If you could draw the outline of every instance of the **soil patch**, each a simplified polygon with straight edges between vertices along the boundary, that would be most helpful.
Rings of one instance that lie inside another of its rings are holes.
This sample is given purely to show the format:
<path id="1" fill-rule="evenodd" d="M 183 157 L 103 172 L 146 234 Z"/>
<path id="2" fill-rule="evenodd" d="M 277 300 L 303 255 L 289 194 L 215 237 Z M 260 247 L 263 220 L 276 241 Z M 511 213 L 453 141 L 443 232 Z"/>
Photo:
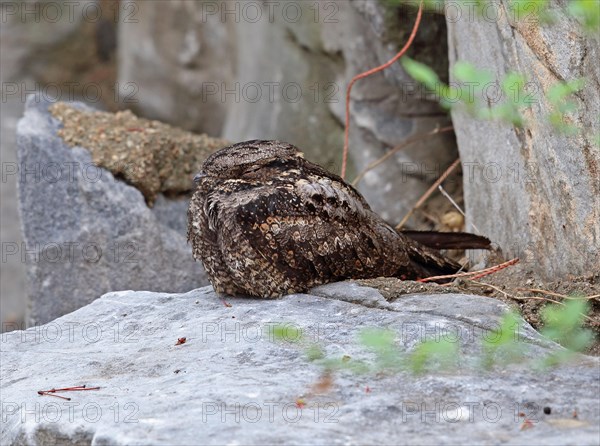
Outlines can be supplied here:
<path id="1" fill-rule="evenodd" d="M 518 264 L 475 281 L 458 279 L 450 284 L 440 285 L 433 283 L 422 283 L 410 281 L 404 281 L 394 278 L 382 278 L 363 280 L 357 280 L 358 283 L 378 289 L 388 301 L 395 301 L 409 294 L 436 293 L 440 294 L 459 293 L 482 295 L 500 300 L 508 304 L 520 313 L 526 321 L 539 331 L 543 326 L 540 310 L 548 304 L 563 304 L 575 296 L 586 296 L 589 302 L 589 310 L 583 326 L 593 330 L 597 336 L 595 342 L 585 353 L 596 356 L 600 356 L 600 272 L 586 276 L 575 276 L 551 282 L 541 280 L 535 276 L 533 272 Z"/>

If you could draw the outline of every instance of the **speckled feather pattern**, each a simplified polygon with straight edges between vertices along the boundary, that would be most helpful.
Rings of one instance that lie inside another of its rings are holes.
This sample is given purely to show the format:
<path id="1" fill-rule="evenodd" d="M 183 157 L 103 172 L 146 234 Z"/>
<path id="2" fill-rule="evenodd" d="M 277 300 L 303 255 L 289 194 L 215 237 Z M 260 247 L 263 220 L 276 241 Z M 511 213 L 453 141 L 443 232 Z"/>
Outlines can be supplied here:
<path id="1" fill-rule="evenodd" d="M 194 258 L 201 260 L 215 289 L 218 293 L 274 298 L 288 293 L 301 292 L 320 284 L 352 278 L 367 278 L 390 276 L 412 279 L 432 274 L 454 272 L 457 265 L 396 231 L 374 213 L 361 195 L 340 177 L 304 159 L 300 151 L 290 144 L 276 141 L 249 141 L 219 150 L 206 160 L 188 211 L 188 240 L 191 244 Z"/>

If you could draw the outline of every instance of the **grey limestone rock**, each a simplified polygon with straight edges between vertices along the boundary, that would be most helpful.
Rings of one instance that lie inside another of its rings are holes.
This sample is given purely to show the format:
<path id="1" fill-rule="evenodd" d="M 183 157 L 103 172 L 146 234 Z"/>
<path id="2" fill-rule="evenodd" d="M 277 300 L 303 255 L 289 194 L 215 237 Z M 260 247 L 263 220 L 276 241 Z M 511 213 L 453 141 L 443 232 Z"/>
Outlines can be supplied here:
<path id="1" fill-rule="evenodd" d="M 82 13 L 87 8 L 97 5 L 97 0 L 85 0 L 72 5 L 72 14 L 68 13 L 68 0 L 59 0 L 49 3 L 4 2 L 0 5 L 2 24 L 0 28 L 0 77 L 2 85 L 2 100 L 0 104 L 0 141 L 2 165 L 0 212 L 0 237 L 2 244 L 2 279 L 0 285 L 0 312 L 3 331 L 22 326 L 26 307 L 25 286 L 25 266 L 20 260 L 20 255 L 12 254 L 19 251 L 22 243 L 16 193 L 17 165 L 16 125 L 23 112 L 26 92 L 36 92 L 49 95 L 55 94 L 56 88 L 44 91 L 44 85 L 51 83 L 56 87 L 57 65 L 61 68 L 59 76 L 61 80 L 69 79 L 71 64 L 64 64 L 65 58 L 60 56 L 60 50 L 68 42 L 80 42 L 85 40 L 87 27 Z M 78 69 L 81 73 L 81 55 L 77 53 Z"/>
<path id="2" fill-rule="evenodd" d="M 87 304 L 101 293 L 133 288 L 153 291 L 180 292 L 208 283 L 201 264 L 194 261 L 186 241 L 185 228 L 173 214 L 181 211 L 185 216 L 185 204 L 162 199 L 156 209 L 149 210 L 140 191 L 117 179 L 108 171 L 93 165 L 88 151 L 81 147 L 69 148 L 57 134 L 60 124 L 48 111 L 49 103 L 33 95 L 28 99 L 24 116 L 19 122 L 17 132 L 19 177 L 18 181 L 19 203 L 24 239 L 16 254 L 27 267 L 27 290 L 29 297 L 28 324 L 45 323 Z"/>
<path id="3" fill-rule="evenodd" d="M 593 139 L 600 133 L 600 88 L 599 41 L 597 36 L 586 35 L 579 24 L 564 11 L 567 1 L 548 2 L 556 18 L 553 24 L 537 24 L 530 11 L 521 18 L 512 12 L 508 1 L 501 0 L 492 4 L 486 20 L 463 13 L 460 20 L 448 20 L 451 65 L 461 61 L 472 62 L 477 68 L 491 71 L 496 82 L 512 71 L 525 75 L 528 81 L 526 93 L 531 106 L 525 113 L 529 123 L 524 130 L 507 124 L 476 120 L 457 109 L 452 115 L 464 172 L 464 191 L 467 220 L 500 246 L 508 258 L 518 256 L 539 274 L 549 279 L 600 271 L 600 151 Z M 548 89 L 559 82 L 583 78 L 587 79 L 586 85 L 573 99 L 579 108 L 572 116 L 572 122 L 580 125 L 584 131 L 583 135 L 570 137 L 557 132 L 546 118 L 553 109 L 547 98 Z M 497 88 L 488 88 L 492 104 L 497 105 Z"/>
<path id="4" fill-rule="evenodd" d="M 127 4 L 135 9 L 138 22 L 120 21 L 119 85 L 136 85 L 137 110 L 143 115 L 161 119 L 191 130 L 200 130 L 238 142 L 251 139 L 279 139 L 296 145 L 305 152 L 307 158 L 339 174 L 343 139 L 345 91 L 351 77 L 390 60 L 404 43 L 414 22 L 415 9 L 372 0 L 317 2 L 282 1 L 278 2 L 147 2 L 130 0 Z M 449 125 L 449 118 L 434 101 L 427 100 L 398 63 L 388 70 L 357 82 L 352 93 L 350 161 L 356 173 L 409 137 Z M 454 138 L 445 133 L 407 147 L 384 164 L 369 172 L 359 184 L 359 188 L 376 211 L 389 221 L 399 221 L 433 181 L 457 157 Z M 422 61 L 433 63 L 443 79 L 447 73 L 446 31 L 443 16 L 432 14 L 424 18 L 415 46 Z M 347 177 L 352 179 L 352 168 Z"/>
<path id="5" fill-rule="evenodd" d="M 220 85 L 232 83 L 234 60 L 232 56 L 231 26 L 220 20 L 220 14 L 210 13 L 214 9 L 220 10 L 226 2 L 172 2 L 167 0 L 143 1 L 127 0 L 122 3 L 121 10 L 127 13 L 127 17 L 119 21 L 118 44 L 119 85 L 121 96 L 138 114 L 151 119 L 157 119 L 193 131 L 217 135 L 221 133 L 228 104 L 221 99 Z M 206 82 L 219 88 L 219 94 L 213 94 L 204 86 Z"/>
<path id="6" fill-rule="evenodd" d="M 348 282 L 321 286 L 313 293 L 297 294 L 270 301 L 227 297 L 228 306 L 208 287 L 181 294 L 124 291 L 108 293 L 87 306 L 47 324 L 2 335 L 1 368 L 2 396 L 2 444 L 49 444 L 64 443 L 109 444 L 387 444 L 598 444 L 600 416 L 599 358 L 581 356 L 573 363 L 540 373 L 524 363 L 501 366 L 487 372 L 468 367 L 466 363 L 481 354 L 480 341 L 488 329 L 495 328 L 507 307 L 494 299 L 463 295 L 408 295 L 384 307 L 375 306 L 377 291 Z M 328 392 L 313 385 L 322 379 L 323 366 L 308 361 L 294 334 L 276 341 L 268 334 L 274 324 L 302 331 L 305 339 L 318 344 L 330 358 L 374 359 L 356 340 L 362 328 L 391 328 L 398 350 L 410 351 L 417 342 L 450 333 L 460 337 L 460 370 L 414 375 L 405 372 L 359 375 L 346 371 L 336 372 Z M 525 323 L 520 334 L 534 360 L 561 348 L 542 337 Z M 69 401 L 38 395 L 36 391 L 86 384 L 101 389 L 57 394 L 73 398 Z M 522 412 L 532 425 L 524 430 Z M 175 345 L 184 336 L 187 342 Z"/>
<path id="7" fill-rule="evenodd" d="M 2 174 L 0 192 L 0 234 L 2 257 L 2 280 L 0 280 L 0 312 L 3 332 L 22 325 L 26 308 L 25 287 L 25 281 L 26 271 L 25 266 L 20 260 L 20 256 L 8 254 L 12 252 L 18 252 L 22 242 L 21 226 L 19 219 L 17 193 L 17 182 L 18 178 L 16 132 L 17 123 L 23 111 L 23 105 L 20 101 L 10 98 L 0 104 L 0 113 L 2 117 L 0 124 L 0 145 L 2 164 Z"/>

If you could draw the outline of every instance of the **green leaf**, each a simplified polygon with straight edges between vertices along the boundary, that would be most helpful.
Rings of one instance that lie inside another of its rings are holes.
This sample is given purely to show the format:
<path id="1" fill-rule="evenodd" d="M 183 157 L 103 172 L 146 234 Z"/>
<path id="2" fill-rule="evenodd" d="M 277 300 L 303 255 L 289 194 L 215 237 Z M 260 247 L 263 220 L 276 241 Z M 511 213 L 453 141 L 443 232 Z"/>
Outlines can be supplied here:
<path id="1" fill-rule="evenodd" d="M 593 333 L 589 330 L 582 328 L 584 317 L 588 312 L 589 308 L 587 300 L 583 299 L 574 299 L 568 301 L 564 306 L 554 305 L 548 305 L 542 310 L 541 315 L 544 322 L 544 327 L 541 331 L 541 333 L 570 350 L 577 352 L 583 351 L 589 347 L 594 339 Z"/>
<path id="2" fill-rule="evenodd" d="M 518 21 L 535 19 L 537 21 L 545 14 L 548 8 L 549 0 L 510 0 L 509 4 L 509 8 L 513 14 L 514 19 Z"/>
<path id="3" fill-rule="evenodd" d="M 548 120 L 555 130 L 561 134 L 568 136 L 573 136 L 580 132 L 580 128 L 578 126 L 568 123 L 565 119 L 565 117 L 562 111 L 552 111 L 548 116 Z"/>
<path id="4" fill-rule="evenodd" d="M 500 326 L 484 337 L 484 346 L 488 348 L 496 348 L 500 346 L 509 344 L 518 341 L 518 336 L 519 330 L 522 325 L 522 318 L 516 313 L 511 311 L 504 315 L 500 322 Z"/>
<path id="5" fill-rule="evenodd" d="M 454 76 L 461 82 L 472 82 L 480 84 L 480 89 L 492 80 L 492 74 L 487 70 L 479 70 L 473 65 L 467 62 L 457 61 L 452 68 Z"/>
<path id="6" fill-rule="evenodd" d="M 586 78 L 580 78 L 565 82 L 560 82 L 550 87 L 546 95 L 550 103 L 554 104 L 554 105 L 558 104 L 570 95 L 581 90 L 584 86 L 586 82 Z"/>
<path id="7" fill-rule="evenodd" d="M 464 96 L 462 92 L 458 89 L 454 87 L 443 84 L 440 84 L 439 91 L 439 101 L 441 106 L 447 109 L 450 109 L 454 106 L 462 101 Z"/>
<path id="8" fill-rule="evenodd" d="M 436 73 L 429 67 L 408 57 L 402 57 L 401 62 L 403 67 L 412 78 L 421 83 L 431 90 L 436 90 L 436 86 L 442 83 Z"/>
<path id="9" fill-rule="evenodd" d="M 439 341 L 431 340 L 419 343 L 410 356 L 409 361 L 412 372 L 416 374 L 422 374 L 428 367 L 440 369 L 444 369 L 456 364 L 456 359 L 458 355 L 458 344 L 455 342 L 451 342 L 445 339 L 440 339 Z"/>
<path id="10" fill-rule="evenodd" d="M 377 370 L 384 370 L 388 369 L 399 370 L 402 366 L 402 357 L 395 344 L 395 334 L 393 330 L 379 329 L 365 329 L 359 334 L 359 338 L 362 345 L 374 351 L 376 358 Z"/>
<path id="11" fill-rule="evenodd" d="M 387 329 L 365 329 L 360 332 L 359 337 L 360 342 L 365 346 L 372 349 L 377 350 L 387 350 L 395 347 L 394 341 L 395 339 L 395 335 L 394 331 Z"/>
<path id="12" fill-rule="evenodd" d="M 482 109 L 479 115 L 480 118 L 505 122 L 512 124 L 513 126 L 521 128 L 525 125 L 525 120 L 517 107 L 510 103 L 506 102 L 490 109 Z"/>
<path id="13" fill-rule="evenodd" d="M 523 74 L 516 72 L 509 72 L 504 78 L 502 82 L 502 87 L 505 92 L 514 91 L 523 91 L 526 80 L 525 76 Z"/>
<path id="14" fill-rule="evenodd" d="M 567 135 L 576 135 L 580 130 L 578 126 L 569 123 L 565 115 L 578 110 L 578 103 L 574 100 L 568 97 L 583 88 L 586 81 L 585 77 L 564 82 L 560 82 L 550 87 L 546 95 L 548 102 L 552 105 L 554 109 L 548 116 L 548 120 L 555 129 L 561 133 Z"/>
<path id="15" fill-rule="evenodd" d="M 273 339 L 282 341 L 291 342 L 299 342 L 302 338 L 302 334 L 301 330 L 293 326 L 285 324 L 287 325 L 279 325 L 269 326 L 270 334 Z"/>
<path id="16" fill-rule="evenodd" d="M 317 344 L 312 344 L 306 349 L 305 353 L 308 360 L 311 361 L 319 360 L 325 358 L 325 353 L 321 347 Z"/>
<path id="17" fill-rule="evenodd" d="M 437 12 L 439 11 L 443 11 L 444 4 L 444 0 L 424 0 L 423 3 L 424 8 L 428 10 L 432 10 Z M 411 0 L 410 3 L 415 5 L 417 8 L 419 2 L 416 0 Z"/>
<path id="18" fill-rule="evenodd" d="M 582 23 L 585 31 L 589 33 L 597 33 L 600 28 L 600 4 L 595 0 L 570 0 L 567 6 L 568 13 Z"/>
<path id="19" fill-rule="evenodd" d="M 519 332 L 522 326 L 522 318 L 516 313 L 511 311 L 505 314 L 501 320 L 498 328 L 486 334 L 483 339 L 483 344 L 484 354 L 482 359 L 484 368 L 490 369 L 499 359 L 504 363 L 516 362 L 522 360 L 525 353 L 525 345 L 519 340 Z"/>
<path id="20" fill-rule="evenodd" d="M 444 6 L 445 0 L 422 0 L 424 10 L 434 11 L 440 13 L 444 11 Z M 385 0 L 385 6 L 396 6 L 400 4 L 403 4 L 416 9 L 419 8 L 420 0 Z"/>

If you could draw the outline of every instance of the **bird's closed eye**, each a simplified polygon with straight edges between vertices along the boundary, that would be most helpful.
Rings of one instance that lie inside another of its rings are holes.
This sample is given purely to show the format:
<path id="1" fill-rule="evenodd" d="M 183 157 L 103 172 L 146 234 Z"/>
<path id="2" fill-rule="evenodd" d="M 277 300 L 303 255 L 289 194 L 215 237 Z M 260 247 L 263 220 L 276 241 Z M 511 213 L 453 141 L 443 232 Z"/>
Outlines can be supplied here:
<path id="1" fill-rule="evenodd" d="M 198 184 L 201 179 L 207 176 L 207 174 L 202 171 L 201 171 L 194 176 L 193 180 L 195 184 Z"/>
<path id="2" fill-rule="evenodd" d="M 252 166 L 246 169 L 245 172 L 245 173 L 249 173 L 258 171 L 263 166 L 257 165 L 259 166 Z"/>

